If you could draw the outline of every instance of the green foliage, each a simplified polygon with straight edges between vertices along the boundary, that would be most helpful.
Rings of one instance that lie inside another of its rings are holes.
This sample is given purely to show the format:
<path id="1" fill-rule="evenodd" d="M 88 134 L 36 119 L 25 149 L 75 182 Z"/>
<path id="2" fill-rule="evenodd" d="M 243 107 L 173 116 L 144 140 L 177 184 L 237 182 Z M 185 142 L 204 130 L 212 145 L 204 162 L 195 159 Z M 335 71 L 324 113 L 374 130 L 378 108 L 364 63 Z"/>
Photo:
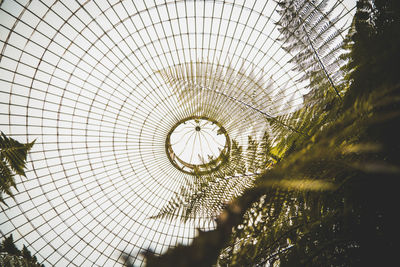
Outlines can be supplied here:
<path id="1" fill-rule="evenodd" d="M 270 211 L 275 210 L 274 201 L 257 201 L 258 209 L 251 209 L 244 215 L 242 224 L 235 228 L 232 240 L 233 244 L 222 251 L 219 262 L 220 266 L 248 266 L 267 263 L 282 266 L 355 266 L 386 265 L 394 260 L 395 250 L 395 242 L 390 235 L 396 231 L 395 218 L 396 205 L 391 198 L 396 194 L 394 182 L 400 177 L 397 135 L 396 126 L 400 121 L 399 107 L 400 101 L 398 76 L 389 77 L 391 70 L 383 61 L 388 59 L 382 53 L 393 55 L 391 59 L 399 57 L 398 49 L 384 50 L 381 41 L 387 42 L 393 38 L 395 43 L 400 26 L 394 34 L 394 25 L 399 21 L 399 13 L 393 8 L 384 23 L 379 26 L 374 21 L 385 16 L 389 6 L 399 5 L 396 1 L 382 1 L 375 4 L 375 9 L 368 1 L 360 1 L 352 33 L 347 43 L 352 49 L 349 55 L 350 62 L 347 68 L 350 87 L 343 107 L 336 110 L 342 114 L 332 113 L 334 120 L 324 126 L 322 132 L 311 136 L 309 143 L 298 147 L 304 148 L 290 156 L 272 171 L 261 179 L 259 186 L 265 185 L 265 177 L 275 180 L 275 187 L 282 190 L 281 181 L 290 177 L 294 179 L 304 176 L 320 182 L 325 181 L 333 185 L 325 193 L 300 190 L 288 192 L 285 196 L 278 216 L 271 216 Z M 376 35 L 385 36 L 384 40 L 376 41 Z M 260 218 L 256 224 L 254 217 Z M 396 14 L 397 18 L 393 20 L 392 15 Z M 375 61 L 371 67 L 371 59 Z M 376 71 L 375 76 L 369 76 Z M 386 34 L 393 34 L 391 38 Z M 274 183 L 268 182 L 268 186 Z"/>
<path id="2" fill-rule="evenodd" d="M 396 192 L 395 182 L 400 176 L 400 159 L 396 151 L 400 148 L 394 128 L 400 121 L 398 109 L 400 102 L 400 87 L 380 88 L 360 107 L 346 111 L 337 121 L 315 136 L 311 145 L 289 156 L 256 182 L 257 189 L 265 188 L 266 195 L 252 204 L 243 217 L 243 221 L 235 229 L 230 245 L 221 253 L 220 266 L 251 266 L 262 262 L 271 264 L 275 261 L 281 266 L 364 266 L 369 263 L 381 264 L 392 261 L 396 244 L 391 236 L 396 230 L 396 203 L 392 199 Z M 283 180 L 295 181 L 300 179 L 304 181 L 297 187 L 284 187 Z M 307 185 L 307 179 L 315 182 Z"/>
<path id="3" fill-rule="evenodd" d="M 16 247 L 14 243 L 13 236 L 11 235 L 5 238 L 0 246 L 0 266 L 9 267 L 7 266 L 14 267 L 44 267 L 44 265 L 37 262 L 36 256 L 32 256 L 30 251 L 29 251 L 24 244 L 22 251 Z"/>
<path id="4" fill-rule="evenodd" d="M 13 139 L 8 137 L 3 133 L 1 131 L 0 142 L 0 201 L 5 203 L 1 193 L 5 193 L 12 196 L 12 193 L 10 189 L 12 187 L 16 188 L 16 185 L 14 179 L 15 174 L 25 176 L 25 170 L 27 156 L 28 152 L 33 146 L 35 141 L 31 142 L 32 143 L 23 144 Z"/>
<path id="5" fill-rule="evenodd" d="M 309 143 L 311 137 L 325 127 L 337 119 L 337 115 L 340 111 L 339 101 L 336 95 L 331 91 L 325 91 L 323 97 L 314 100 L 312 105 L 306 105 L 294 112 L 280 116 L 276 118 L 268 120 L 271 130 L 274 134 L 273 146 L 272 151 L 277 157 L 279 161 L 281 160 L 291 153 L 303 147 Z"/>
<path id="6" fill-rule="evenodd" d="M 400 16 L 399 1 L 379 1 L 359 1 L 351 38 L 346 44 L 351 51 L 348 56 L 347 77 L 348 89 L 343 102 L 337 101 L 333 97 L 305 107 L 296 114 L 277 118 L 299 131 L 288 132 L 281 124 L 273 125 L 275 131 L 281 132 L 282 139 L 274 140 L 275 147 L 281 147 L 272 152 L 280 157 L 278 163 L 255 180 L 255 184 L 227 206 L 218 218 L 216 229 L 199 235 L 190 246 L 180 246 L 159 257 L 148 255 L 148 266 L 213 266 L 217 261 L 219 266 L 329 266 L 389 266 L 396 262 L 397 242 L 395 235 L 398 231 L 397 220 L 397 181 L 400 177 L 400 144 L 398 140 L 400 119 L 400 77 L 394 74 L 397 70 L 386 63 L 399 58 L 398 40 Z M 318 101 L 318 90 L 314 97 Z"/>
<path id="7" fill-rule="evenodd" d="M 185 247 L 181 246 L 160 257 L 149 256 L 148 266 L 210 266 L 215 263 L 218 255 L 209 250 L 223 249 L 218 260 L 220 266 L 252 266 L 264 262 L 277 263 L 281 266 L 364 266 L 369 263 L 384 264 L 392 261 L 395 254 L 395 239 L 391 236 L 396 230 L 396 201 L 392 200 L 396 193 L 395 181 L 399 178 L 400 168 L 398 133 L 393 129 L 400 121 L 400 87 L 377 89 L 363 104 L 345 111 L 336 121 L 310 138 L 311 144 L 289 155 L 258 179 L 254 187 L 246 190 L 242 196 L 228 205 L 226 210 L 219 216 L 217 230 L 200 234 L 191 246 Z M 229 238 L 232 227 L 234 227 L 233 235 Z M 177 264 L 178 257 L 182 265 Z"/>
<path id="8" fill-rule="evenodd" d="M 330 10 L 326 10 L 329 0 L 316 0 L 312 1 L 304 0 L 282 0 L 278 2 L 280 8 L 278 11 L 281 17 L 277 24 L 281 33 L 279 40 L 284 43 L 283 48 L 294 57 L 290 60 L 294 65 L 293 70 L 302 73 L 302 77 L 298 81 L 309 81 L 309 87 L 312 95 L 332 89 L 334 93 L 339 94 L 336 87 L 343 82 L 343 75 L 340 69 L 344 65 L 344 60 L 340 58 L 342 45 L 341 38 L 342 29 L 336 29 L 335 24 L 341 16 L 341 14 L 332 17 L 335 4 Z"/>
<path id="9" fill-rule="evenodd" d="M 268 119 L 274 137 L 274 147 L 273 152 L 278 156 L 280 160 L 298 149 L 303 147 L 309 143 L 310 137 L 337 119 L 337 115 L 340 111 L 341 106 L 337 90 L 344 91 L 346 87 L 343 81 L 343 74 L 342 69 L 346 58 L 341 56 L 343 44 L 340 40 L 340 35 L 343 30 L 335 28 L 335 23 L 341 15 L 332 18 L 333 6 L 331 10 L 326 10 L 328 0 L 307 1 L 303 0 L 287 1 L 278 1 L 280 9 L 278 13 L 282 16 L 277 24 L 281 33 L 280 40 L 284 42 L 283 48 L 294 57 L 290 60 L 294 65 L 293 70 L 303 73 L 299 81 L 308 81 L 310 92 L 304 96 L 304 106 L 294 112 L 277 117 Z"/>
<path id="10" fill-rule="evenodd" d="M 352 85 L 352 91 L 348 93 L 347 102 L 347 106 L 351 105 L 356 101 L 368 96 L 371 91 L 383 84 L 391 85 L 392 81 L 397 81 L 398 73 L 397 65 L 400 60 L 400 53 L 397 52 L 400 45 L 400 21 L 399 17 L 400 9 L 400 2 L 391 0 L 382 0 L 376 1 L 360 0 L 357 4 L 357 12 L 353 21 L 353 29 L 350 33 L 347 39 L 347 45 L 352 49 L 346 56 L 349 62 L 344 69 L 346 71 L 347 79 Z"/>

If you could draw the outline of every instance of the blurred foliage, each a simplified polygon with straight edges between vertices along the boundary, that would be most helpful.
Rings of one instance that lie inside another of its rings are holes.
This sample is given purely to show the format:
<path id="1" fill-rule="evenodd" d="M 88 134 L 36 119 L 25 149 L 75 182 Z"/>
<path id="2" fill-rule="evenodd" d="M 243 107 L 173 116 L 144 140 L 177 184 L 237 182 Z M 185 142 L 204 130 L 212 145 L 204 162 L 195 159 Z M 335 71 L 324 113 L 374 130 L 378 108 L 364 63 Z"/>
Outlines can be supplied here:
<path id="1" fill-rule="evenodd" d="M 277 162 L 273 168 L 267 170 L 255 180 L 253 187 L 246 189 L 242 195 L 229 203 L 217 219 L 217 229 L 200 233 L 189 246 L 180 245 L 159 256 L 147 254 L 147 266 L 390 266 L 396 261 L 397 244 L 397 181 L 400 177 L 400 147 L 398 126 L 400 122 L 400 78 L 395 67 L 400 55 L 400 2 L 395 0 L 360 0 L 357 4 L 357 11 L 344 47 L 349 52 L 341 57 L 348 63 L 342 69 L 345 76 L 341 92 L 345 94 L 342 102 L 327 85 L 321 88 L 316 88 L 310 96 L 315 101 L 310 101 L 301 109 L 291 114 L 278 117 L 283 123 L 275 124 L 270 121 L 273 130 L 280 133 L 271 151 Z M 289 125 L 294 131 L 281 125 Z"/>
<path id="2" fill-rule="evenodd" d="M 398 80 L 398 68 L 395 67 L 400 60 L 400 53 L 398 52 L 400 41 L 400 20 L 399 16 L 400 5 L 400 1 L 388 0 L 381 0 L 369 1 L 363 0 L 357 2 L 357 12 L 353 24 L 353 29 L 347 41 L 347 48 L 351 51 L 344 57 L 350 60 L 346 68 L 347 76 L 347 80 L 351 85 L 352 89 L 349 93 L 346 100 L 346 107 L 350 106 L 357 101 L 365 100 L 373 90 L 382 89 L 383 85 L 390 86 L 393 82 Z"/>
<path id="3" fill-rule="evenodd" d="M 20 250 L 16 247 L 14 243 L 13 236 L 11 235 L 5 238 L 0 245 L 0 266 L 9 267 L 44 267 L 44 265 L 38 263 L 36 257 L 31 255 L 31 253 L 24 244 L 22 250 Z"/>
<path id="4" fill-rule="evenodd" d="M 392 234 L 396 231 L 396 202 L 394 198 L 396 191 L 395 182 L 400 176 L 398 134 L 394 129 L 400 121 L 399 107 L 400 101 L 399 86 L 382 89 L 371 95 L 369 99 L 348 110 L 335 122 L 319 133 L 312 136 L 309 144 L 299 151 L 292 153 L 273 169 L 265 174 L 258 180 L 255 191 L 264 193 L 243 216 L 243 221 L 235 228 L 228 247 L 222 250 L 219 260 L 220 266 L 251 266 L 263 263 L 271 265 L 275 262 L 280 266 L 354 266 L 385 263 L 393 259 L 395 244 Z M 282 185 L 282 181 L 298 181 L 292 186 Z M 252 197 L 257 194 L 251 191 Z"/>
<path id="5" fill-rule="evenodd" d="M 27 156 L 28 152 L 33 146 L 35 141 L 31 142 L 32 143 L 23 144 L 12 138 L 8 137 L 1 131 L 0 140 L 0 201 L 6 204 L 1 194 L 5 193 L 12 197 L 13 195 L 10 189 L 12 187 L 17 188 L 13 177 L 17 174 L 20 175 L 25 176 L 25 170 Z"/>

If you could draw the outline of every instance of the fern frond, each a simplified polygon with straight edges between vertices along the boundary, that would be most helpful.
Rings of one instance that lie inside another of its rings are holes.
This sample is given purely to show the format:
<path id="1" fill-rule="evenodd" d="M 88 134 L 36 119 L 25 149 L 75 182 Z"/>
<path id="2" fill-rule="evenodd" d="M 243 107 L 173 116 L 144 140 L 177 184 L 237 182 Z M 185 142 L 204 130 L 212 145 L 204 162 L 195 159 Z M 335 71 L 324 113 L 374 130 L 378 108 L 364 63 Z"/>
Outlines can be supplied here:
<path id="1" fill-rule="evenodd" d="M 1 131 L 0 142 L 1 156 L 6 159 L 9 165 L 13 171 L 20 175 L 25 176 L 24 168 L 25 168 L 28 151 L 31 149 L 35 142 L 36 141 L 30 142 L 32 143 L 23 144 L 13 139 L 8 137 Z"/>
<path id="2" fill-rule="evenodd" d="M 3 192 L 12 197 L 12 193 L 10 189 L 12 187 L 16 188 L 16 185 L 14 179 L 15 174 L 25 176 L 25 172 L 24 170 L 26 166 L 27 155 L 29 151 L 32 147 L 36 141 L 30 142 L 32 143 L 23 144 L 12 138 L 7 137 L 2 131 L 0 137 L 0 201 L 4 203 L 2 196 Z"/>
<path id="3" fill-rule="evenodd" d="M 329 63 L 339 59 L 341 53 L 333 52 L 338 50 L 337 45 L 338 44 L 343 30 L 335 28 L 335 22 L 340 18 L 340 14 L 331 19 L 330 16 L 333 14 L 334 6 L 329 10 L 325 11 L 327 4 L 326 0 L 307 1 L 299 0 L 293 1 L 282 1 L 278 4 L 285 9 L 280 12 L 281 18 L 277 24 L 282 35 L 279 40 L 283 41 L 283 48 L 294 57 L 289 62 L 294 63 L 295 67 L 291 70 L 303 73 L 302 77 L 297 81 L 302 82 L 309 79 L 316 75 L 320 75 L 317 70 L 320 69 L 327 79 L 331 84 L 331 86 L 321 88 L 320 90 L 331 88 L 335 90 L 340 99 L 340 95 L 336 88 L 335 83 L 341 83 L 340 81 L 339 74 L 343 74 L 338 70 L 343 66 L 340 64 L 330 64 L 331 68 L 325 68 Z M 334 73 L 335 79 L 330 78 Z M 312 90 L 318 87 L 310 88 Z"/>

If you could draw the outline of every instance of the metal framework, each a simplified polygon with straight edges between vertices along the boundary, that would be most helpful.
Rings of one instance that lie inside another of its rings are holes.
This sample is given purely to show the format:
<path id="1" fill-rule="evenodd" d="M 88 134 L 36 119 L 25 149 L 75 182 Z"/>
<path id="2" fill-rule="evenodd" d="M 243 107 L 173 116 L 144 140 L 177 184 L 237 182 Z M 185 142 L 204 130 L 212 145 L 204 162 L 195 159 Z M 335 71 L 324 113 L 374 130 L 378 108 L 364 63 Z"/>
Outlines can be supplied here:
<path id="1" fill-rule="evenodd" d="M 231 139 L 245 146 L 248 136 L 261 137 L 268 128 L 264 119 L 291 112 L 303 104 L 303 95 L 308 92 L 304 83 L 296 82 L 302 74 L 293 70 L 293 64 L 288 62 L 293 55 L 285 52 L 276 23 L 280 18 L 276 1 L 157 1 L 138 0 L 104 1 L 5 0 L 0 3 L 0 131 L 21 142 L 37 141 L 29 154 L 27 178 L 16 177 L 18 191 L 14 191 L 14 198 L 6 198 L 7 206 L 1 204 L 0 227 L 2 236 L 12 234 L 18 245 L 24 244 L 47 266 L 121 266 L 121 253 L 131 254 L 137 267 L 143 265 L 142 252 L 147 250 L 162 253 L 179 243 L 188 244 L 196 234 L 196 229 L 209 230 L 216 226 L 213 218 L 204 217 L 186 222 L 151 218 L 179 189 L 181 185 L 192 179 L 193 172 L 211 162 L 197 163 L 192 159 L 177 156 L 170 137 L 183 122 L 202 120 L 203 125 L 193 125 L 194 133 L 208 123 L 215 124 L 225 139 L 219 155 L 215 155 L 217 168 L 223 162 L 221 155 L 229 154 Z M 347 32 L 356 1 L 339 0 L 330 4 L 339 18 L 335 23 L 343 38 Z M 208 142 L 204 132 L 203 145 Z"/>
<path id="2" fill-rule="evenodd" d="M 166 153 L 171 163 L 179 170 L 187 174 L 200 175 L 211 172 L 219 168 L 224 162 L 230 153 L 230 148 L 231 142 L 228 133 L 222 125 L 216 121 L 205 117 L 192 116 L 180 121 L 174 125 L 168 134 L 165 142 L 166 148 Z"/>

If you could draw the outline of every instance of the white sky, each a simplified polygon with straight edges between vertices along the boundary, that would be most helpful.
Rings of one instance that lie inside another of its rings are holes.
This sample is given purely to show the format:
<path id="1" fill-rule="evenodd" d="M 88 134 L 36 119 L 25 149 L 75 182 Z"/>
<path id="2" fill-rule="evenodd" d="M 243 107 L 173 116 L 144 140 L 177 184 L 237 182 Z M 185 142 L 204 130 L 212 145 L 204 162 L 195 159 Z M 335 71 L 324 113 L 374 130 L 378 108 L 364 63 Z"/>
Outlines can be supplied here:
<path id="1" fill-rule="evenodd" d="M 237 72 L 241 66 L 248 74 L 252 71 L 257 76 L 262 76 L 273 82 L 276 103 L 272 104 L 274 115 L 280 114 L 287 101 L 291 106 L 301 104 L 304 84 L 294 83 L 301 74 L 291 72 L 290 56 L 284 53 L 279 42 L 275 41 L 279 34 L 274 23 L 279 19 L 275 1 L 215 1 L 96 1 L 19 1 L 5 0 L 0 9 L 0 130 L 22 142 L 37 140 L 29 156 L 27 178 L 16 178 L 19 192 L 15 191 L 15 200 L 7 198 L 8 207 L 1 205 L 0 230 L 7 235 L 12 233 L 19 244 L 27 244 L 37 257 L 47 265 L 65 266 L 69 264 L 77 266 L 119 266 L 117 259 L 122 251 L 136 253 L 140 250 L 150 248 L 159 253 L 180 242 L 187 243 L 195 234 L 195 227 L 210 229 L 215 225 L 206 220 L 186 224 L 182 223 L 147 219 L 165 204 L 184 180 L 191 178 L 172 167 L 165 153 L 165 137 L 174 124 L 187 115 L 187 110 L 156 71 L 180 64 L 199 61 L 233 67 Z M 343 1 L 335 12 L 343 12 L 337 26 L 347 26 L 351 21 L 355 1 Z M 241 133 L 232 132 L 234 138 L 239 138 Z M 241 124 L 242 129 L 246 127 L 246 117 Z M 135 263 L 139 266 L 142 260 L 139 256 Z"/>

